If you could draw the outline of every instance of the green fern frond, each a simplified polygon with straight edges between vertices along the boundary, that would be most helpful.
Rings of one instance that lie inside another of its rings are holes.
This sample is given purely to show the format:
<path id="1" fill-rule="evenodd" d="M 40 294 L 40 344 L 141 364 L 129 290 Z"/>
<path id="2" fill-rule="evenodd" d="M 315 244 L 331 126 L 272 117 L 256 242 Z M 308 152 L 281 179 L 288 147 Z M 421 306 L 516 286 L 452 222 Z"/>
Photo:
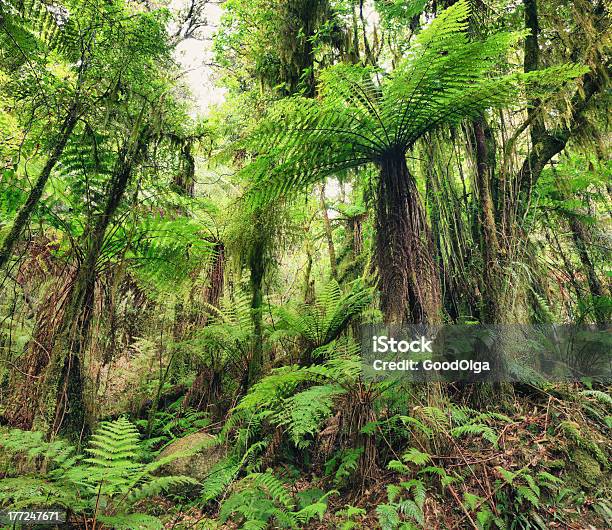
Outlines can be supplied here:
<path id="1" fill-rule="evenodd" d="M 423 465 L 431 461 L 431 457 L 427 454 L 422 452 L 415 448 L 412 448 L 404 454 L 401 458 L 406 462 L 411 462 L 419 466 Z"/>
<path id="2" fill-rule="evenodd" d="M 521 499 L 525 499 L 535 507 L 539 507 L 540 502 L 539 500 L 539 496 L 534 493 L 532 489 L 526 486 L 520 485 L 516 487 L 517 496 Z"/>
<path id="3" fill-rule="evenodd" d="M 347 392 L 343 388 L 336 385 L 325 385 L 323 386 L 313 386 L 284 400 L 281 410 L 277 416 L 279 425 L 287 427 L 291 437 L 296 446 L 303 448 L 309 443 L 305 437 L 309 435 L 313 435 L 319 431 L 322 421 L 331 415 L 335 398 Z"/>
<path id="4" fill-rule="evenodd" d="M 220 496 L 230 484 L 234 481 L 242 466 L 240 462 L 232 458 L 228 458 L 219 462 L 211 468 L 207 478 L 203 481 L 201 497 L 203 503 L 206 503 Z"/>
<path id="5" fill-rule="evenodd" d="M 294 503 L 290 494 L 288 493 L 284 484 L 269 471 L 264 473 L 253 474 L 246 478 L 252 479 L 258 487 L 265 489 L 272 499 L 280 504 L 287 509 L 293 509 Z"/>
<path id="6" fill-rule="evenodd" d="M 180 489 L 189 486 L 196 486 L 199 482 L 191 477 L 183 476 L 161 476 L 152 479 L 130 493 L 130 502 L 135 502 L 139 500 L 156 496 L 165 493 L 174 489 Z"/>
<path id="7" fill-rule="evenodd" d="M 113 528 L 119 530 L 132 530 L 136 529 L 143 530 L 162 530 L 164 527 L 163 523 L 156 517 L 150 515 L 137 513 L 138 514 L 127 514 L 108 516 L 102 515 L 98 517 L 101 522 L 110 528 Z"/>
<path id="8" fill-rule="evenodd" d="M 376 512 L 380 526 L 381 526 L 381 530 L 395 530 L 399 525 L 401 521 L 396 507 L 388 504 L 381 504 L 376 507 Z"/>
<path id="9" fill-rule="evenodd" d="M 608 407 L 612 407 L 612 397 L 605 392 L 598 390 L 585 390 L 581 392 L 581 395 L 588 397 L 593 398 L 603 405 L 607 405 Z"/>
<path id="10" fill-rule="evenodd" d="M 495 447 L 497 446 L 498 438 L 493 429 L 483 424 L 469 424 L 463 425 L 454 428 L 450 431 L 452 436 L 458 438 L 465 436 L 479 436 L 491 443 Z"/>

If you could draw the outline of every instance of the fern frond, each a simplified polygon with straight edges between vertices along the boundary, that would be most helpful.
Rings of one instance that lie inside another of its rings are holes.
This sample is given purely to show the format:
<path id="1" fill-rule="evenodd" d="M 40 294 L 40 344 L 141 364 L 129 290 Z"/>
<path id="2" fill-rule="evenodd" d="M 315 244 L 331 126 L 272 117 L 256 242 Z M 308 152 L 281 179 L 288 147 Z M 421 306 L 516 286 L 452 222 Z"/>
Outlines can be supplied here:
<path id="1" fill-rule="evenodd" d="M 280 504 L 287 509 L 293 509 L 294 503 L 290 494 L 288 493 L 284 484 L 270 472 L 253 474 L 246 478 L 253 480 L 258 487 L 265 489 L 272 499 Z"/>
<path id="2" fill-rule="evenodd" d="M 319 431 L 322 421 L 331 415 L 335 398 L 346 392 L 342 387 L 334 385 L 326 385 L 322 386 L 313 386 L 304 391 L 285 399 L 281 410 L 277 416 L 279 425 L 287 427 L 294 443 L 299 447 L 304 448 L 309 442 L 304 438 L 308 435 L 313 435 Z"/>
<path id="3" fill-rule="evenodd" d="M 108 516 L 102 515 L 97 518 L 107 526 L 119 530 L 131 530 L 135 529 L 144 530 L 162 530 L 164 527 L 163 523 L 156 517 L 146 514 L 137 513 L 133 514 L 127 514 Z"/>
<path id="4" fill-rule="evenodd" d="M 194 486 L 198 485 L 198 481 L 190 477 L 184 476 L 163 476 L 161 477 L 157 477 L 150 480 L 138 488 L 131 492 L 129 498 L 130 502 L 135 502 L 139 500 L 156 496 L 174 489 L 180 489 L 189 486 Z"/>
<path id="5" fill-rule="evenodd" d="M 457 438 L 465 436 L 480 436 L 496 447 L 497 446 L 498 438 L 492 428 L 482 424 L 468 424 L 456 427 L 451 430 L 451 435 Z"/>

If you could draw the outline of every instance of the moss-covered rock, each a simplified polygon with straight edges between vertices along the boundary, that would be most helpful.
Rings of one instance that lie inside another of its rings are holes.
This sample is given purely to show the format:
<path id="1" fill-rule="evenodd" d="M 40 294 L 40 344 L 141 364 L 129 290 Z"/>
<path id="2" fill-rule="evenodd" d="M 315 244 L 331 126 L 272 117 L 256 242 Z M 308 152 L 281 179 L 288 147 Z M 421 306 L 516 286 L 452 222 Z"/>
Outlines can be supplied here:
<path id="1" fill-rule="evenodd" d="M 604 474 L 598 461 L 587 451 L 578 447 L 571 455 L 573 469 L 570 474 L 582 486 L 586 488 L 596 486 L 604 479 Z"/>
<path id="2" fill-rule="evenodd" d="M 157 458 L 158 461 L 169 460 L 160 469 L 160 474 L 179 475 L 185 475 L 201 481 L 207 477 L 212 467 L 220 461 L 226 455 L 226 447 L 219 444 L 217 438 L 209 434 L 197 432 L 177 440 L 164 448 Z"/>

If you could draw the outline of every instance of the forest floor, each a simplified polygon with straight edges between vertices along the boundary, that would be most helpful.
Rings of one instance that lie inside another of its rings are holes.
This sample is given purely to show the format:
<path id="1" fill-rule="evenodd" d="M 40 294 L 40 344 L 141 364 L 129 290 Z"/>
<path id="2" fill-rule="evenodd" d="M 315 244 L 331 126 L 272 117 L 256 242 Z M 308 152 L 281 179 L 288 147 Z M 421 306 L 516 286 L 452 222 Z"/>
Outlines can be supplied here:
<path id="1" fill-rule="evenodd" d="M 528 513 L 546 528 L 582 530 L 607 528 L 598 500 L 610 483 L 607 456 L 612 449 L 612 443 L 601 421 L 610 422 L 601 416 L 595 400 L 587 404 L 575 387 L 565 386 L 525 398 L 518 395 L 511 407 L 515 412 L 504 415 L 495 413 L 485 422 L 495 437 L 489 437 L 485 428 L 468 436 L 456 438 L 447 432 L 439 434 L 428 449 L 428 467 L 411 469 L 418 476 L 451 474 L 462 478 L 457 484 L 443 485 L 432 479 L 423 506 L 424 519 L 420 528 L 437 529 L 483 528 L 476 515 L 481 507 L 490 506 L 495 517 L 512 511 Z M 406 474 L 375 467 L 369 476 L 358 482 L 350 481 L 329 496 L 327 510 L 322 519 L 309 522 L 304 528 L 315 530 L 335 528 L 380 528 L 380 518 L 376 508 L 388 501 L 389 485 L 406 483 Z M 229 530 L 241 528 L 239 524 L 217 522 L 218 510 L 210 506 L 203 510 L 194 507 L 181 511 L 167 499 L 159 497 L 152 500 L 159 515 L 166 514 L 165 528 L 208 528 L 205 522 L 210 521 L 210 528 Z M 323 470 L 315 467 L 291 482 L 291 463 L 278 460 L 270 462 L 276 476 L 285 477 L 294 498 L 310 490 L 328 491 L 334 486 Z M 347 517 L 347 507 L 359 508 L 357 515 Z M 546 487 L 550 497 L 545 503 L 543 494 Z"/>

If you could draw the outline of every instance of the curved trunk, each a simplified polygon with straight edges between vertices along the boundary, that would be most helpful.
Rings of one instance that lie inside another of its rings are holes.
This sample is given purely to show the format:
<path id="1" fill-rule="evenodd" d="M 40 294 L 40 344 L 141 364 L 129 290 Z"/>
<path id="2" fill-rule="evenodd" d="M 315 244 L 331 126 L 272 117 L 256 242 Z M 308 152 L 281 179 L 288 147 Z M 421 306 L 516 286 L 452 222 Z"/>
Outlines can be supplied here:
<path id="1" fill-rule="evenodd" d="M 376 225 L 376 237 L 379 283 L 381 294 L 381 305 L 387 323 L 436 323 L 440 321 L 441 311 L 440 286 L 437 268 L 434 258 L 434 248 L 432 236 L 414 179 L 410 173 L 403 153 L 398 152 L 388 156 L 379 163 L 380 175 L 378 186 L 378 203 Z"/>
<path id="2" fill-rule="evenodd" d="M 97 275 L 97 265 L 102 252 L 107 230 L 123 197 L 135 166 L 143 154 L 149 139 L 149 131 L 144 127 L 133 142 L 128 139 L 120 154 L 118 164 L 111 179 L 104 209 L 91 225 L 86 236 L 84 259 L 77 270 L 75 279 L 66 297 L 66 308 L 59 323 L 57 337 L 50 352 L 49 365 L 45 378 L 39 417 L 34 422 L 51 434 L 61 433 L 78 440 L 87 427 L 85 410 L 83 361 L 86 347 L 89 341 L 92 321 L 94 314 L 95 290 Z"/>
<path id="3" fill-rule="evenodd" d="M 27 198 L 25 203 L 23 204 L 14 220 L 9 232 L 6 236 L 0 248 L 0 269 L 4 267 L 10 259 L 15 246 L 26 227 L 33 213 L 41 198 L 50 175 L 59 160 L 70 137 L 78 121 L 77 106 L 75 102 L 71 107 L 62 125 L 60 133 L 50 155 L 45 164 Z"/>

